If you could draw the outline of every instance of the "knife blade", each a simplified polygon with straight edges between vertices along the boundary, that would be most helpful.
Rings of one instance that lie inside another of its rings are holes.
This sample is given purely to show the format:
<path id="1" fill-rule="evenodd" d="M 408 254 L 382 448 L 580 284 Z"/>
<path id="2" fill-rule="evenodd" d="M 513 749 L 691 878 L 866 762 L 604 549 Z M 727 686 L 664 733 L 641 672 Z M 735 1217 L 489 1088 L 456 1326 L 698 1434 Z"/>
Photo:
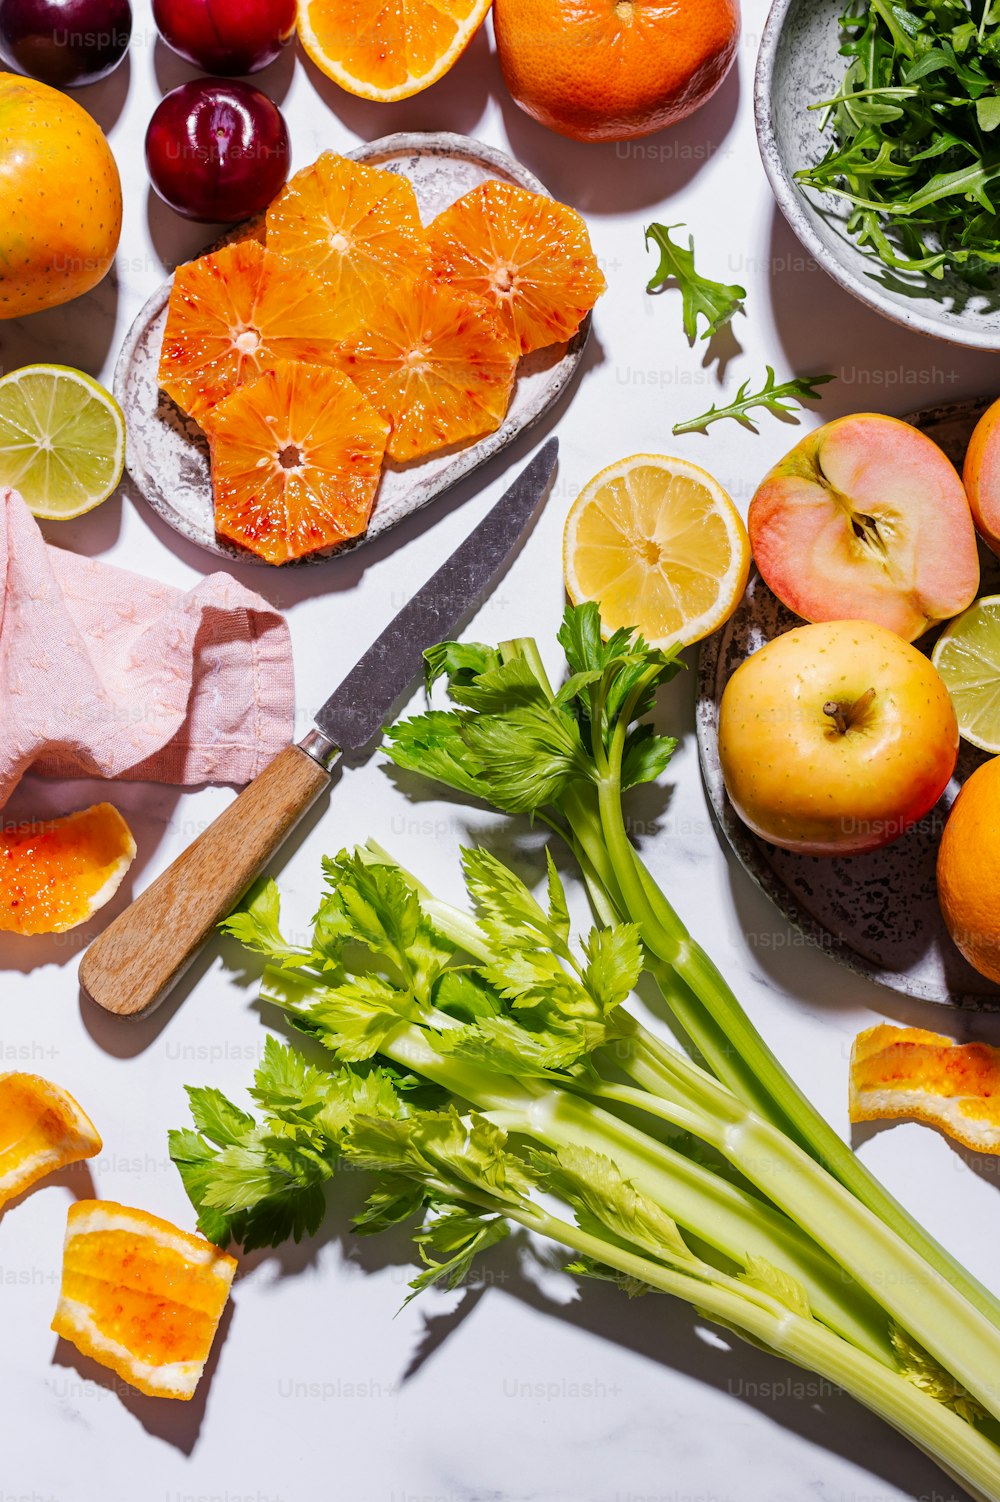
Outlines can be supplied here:
<path id="1" fill-rule="evenodd" d="M 404 607 L 329 698 L 316 717 L 316 726 L 301 743 L 289 745 L 137 899 L 90 945 L 80 964 L 80 987 L 93 1002 L 118 1016 L 139 1017 L 153 1010 L 172 991 L 219 922 L 231 911 L 308 809 L 330 785 L 331 768 L 344 751 L 353 755 L 367 748 L 421 668 L 424 649 L 451 636 L 476 609 L 515 550 L 552 480 L 558 452 L 558 439 L 550 439 L 474 531 Z"/>

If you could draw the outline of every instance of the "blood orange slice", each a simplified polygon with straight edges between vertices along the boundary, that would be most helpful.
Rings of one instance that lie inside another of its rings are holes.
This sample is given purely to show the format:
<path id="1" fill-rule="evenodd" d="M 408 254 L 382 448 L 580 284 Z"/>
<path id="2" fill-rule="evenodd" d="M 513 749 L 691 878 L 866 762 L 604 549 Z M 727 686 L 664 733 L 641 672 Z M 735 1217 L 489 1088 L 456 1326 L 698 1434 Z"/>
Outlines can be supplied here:
<path id="1" fill-rule="evenodd" d="M 36 1075 L 20 1073 L 0 1073 L 0 1208 L 44 1177 L 69 1165 L 94 1156 L 101 1151 L 102 1141 L 92 1123 L 73 1098 L 58 1086 Z"/>
<path id="2" fill-rule="evenodd" d="M 390 101 L 406 98 L 430 86 L 447 72 L 461 56 L 490 9 L 491 0 L 376 0 L 298 0 L 298 31 L 303 47 L 316 66 L 346 90 L 369 100 Z"/>
<path id="3" fill-rule="evenodd" d="M 517 342 L 485 300 L 455 290 L 428 278 L 396 286 L 379 311 L 377 324 L 368 325 L 341 343 L 341 365 L 393 427 L 385 450 L 395 461 L 408 462 L 445 447 L 467 442 L 497 429 L 504 419 L 511 396 L 518 358 Z"/>
<path id="4" fill-rule="evenodd" d="M 456 287 L 486 298 L 505 322 L 523 354 L 572 337 L 607 285 L 594 254 L 585 222 L 576 211 L 550 198 L 492 179 L 475 188 L 438 215 L 428 229 L 434 274 Z"/>
<path id="5" fill-rule="evenodd" d="M 60 1297 L 51 1328 L 146 1395 L 189 1400 L 197 1387 L 227 1301 L 237 1264 L 235 1259 L 200 1237 L 191 1235 L 152 1215 L 111 1202 L 93 1200 L 76 1202 L 69 1210 Z"/>
<path id="6" fill-rule="evenodd" d="M 127 823 L 112 805 L 104 803 L 59 819 L 10 825 L 0 830 L 0 930 L 26 935 L 62 932 L 83 923 L 113 897 L 136 855 L 136 846 Z"/>
<path id="7" fill-rule="evenodd" d="M 257 377 L 280 360 L 300 360 L 321 364 L 335 359 L 334 341 L 352 326 L 352 319 L 339 311 L 333 291 L 309 268 L 278 256 L 252 239 L 222 249 L 179 268 L 172 287 L 159 369 L 160 384 L 182 410 L 200 422 L 205 413 L 242 384 Z"/>
<path id="8" fill-rule="evenodd" d="M 217 404 L 204 420 L 210 443 L 217 532 L 276 565 L 329 548 L 361 534 L 366 529 L 377 489 L 389 426 L 348 378 L 330 367 L 280 361 L 273 369 Z"/>
<path id="9" fill-rule="evenodd" d="M 355 326 L 374 316 L 388 288 L 402 278 L 428 271 L 429 251 L 412 183 L 400 174 L 351 161 L 327 151 L 311 166 L 292 176 L 267 213 L 267 242 L 269 249 L 309 267 L 332 285 L 337 297 L 339 314 Z"/>

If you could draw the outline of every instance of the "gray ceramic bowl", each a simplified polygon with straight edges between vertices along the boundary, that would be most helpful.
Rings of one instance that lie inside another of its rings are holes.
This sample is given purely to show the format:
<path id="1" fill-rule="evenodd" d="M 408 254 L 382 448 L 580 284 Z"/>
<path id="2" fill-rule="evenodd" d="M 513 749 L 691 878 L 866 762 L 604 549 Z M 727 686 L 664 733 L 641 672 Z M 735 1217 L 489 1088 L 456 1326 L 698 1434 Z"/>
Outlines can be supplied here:
<path id="1" fill-rule="evenodd" d="M 822 113 L 806 107 L 836 94 L 842 82 L 847 61 L 839 55 L 839 16 L 844 8 L 841 0 L 774 0 L 761 40 L 755 79 L 755 114 L 758 142 L 766 172 L 781 211 L 803 244 L 835 281 L 858 299 L 901 325 L 960 345 L 1000 351 L 1000 289 L 988 295 L 971 289 L 953 275 L 941 280 L 890 271 L 872 253 L 859 249 L 845 231 L 849 208 L 845 200 L 800 189 L 793 179 L 795 171 L 820 161 L 830 137 L 819 129 Z"/>

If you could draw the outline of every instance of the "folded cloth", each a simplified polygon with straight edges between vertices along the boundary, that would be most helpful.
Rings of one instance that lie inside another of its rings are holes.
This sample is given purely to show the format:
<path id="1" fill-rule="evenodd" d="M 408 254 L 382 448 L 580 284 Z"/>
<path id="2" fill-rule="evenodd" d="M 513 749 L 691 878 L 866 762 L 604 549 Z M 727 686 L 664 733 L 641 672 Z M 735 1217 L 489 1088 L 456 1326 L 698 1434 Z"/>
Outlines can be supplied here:
<path id="1" fill-rule="evenodd" d="M 256 776 L 291 738 L 294 698 L 290 637 L 282 615 L 224 573 L 213 574 L 188 593 L 46 544 L 31 513 L 15 491 L 0 489 L 0 807 L 28 768 L 48 776 L 92 776 L 184 784 L 211 782 L 242 784 Z"/>

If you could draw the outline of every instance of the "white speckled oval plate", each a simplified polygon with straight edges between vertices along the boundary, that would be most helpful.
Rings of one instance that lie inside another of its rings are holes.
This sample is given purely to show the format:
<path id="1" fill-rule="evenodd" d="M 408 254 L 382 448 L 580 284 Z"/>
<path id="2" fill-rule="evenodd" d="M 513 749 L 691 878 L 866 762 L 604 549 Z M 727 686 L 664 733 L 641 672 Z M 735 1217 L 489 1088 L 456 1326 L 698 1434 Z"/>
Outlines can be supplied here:
<path id="1" fill-rule="evenodd" d="M 697 730 L 702 773 L 716 820 L 744 867 L 795 928 L 817 945 L 856 972 L 904 994 L 936 1003 L 982 1010 L 1000 1010 L 1000 989 L 970 967 L 950 940 L 937 904 L 935 874 L 937 850 L 947 813 L 963 782 L 987 757 L 963 741 L 954 778 L 937 806 L 905 836 L 881 850 L 849 858 L 811 858 L 779 849 L 753 835 L 737 817 L 726 795 L 718 753 L 718 708 L 724 686 L 739 663 L 770 639 L 800 623 L 754 572 L 743 601 L 727 625 L 705 642 L 700 655 Z M 972 426 L 989 403 L 979 400 L 926 409 L 907 418 L 932 436 L 960 468 Z M 981 546 L 982 593 L 1000 593 L 1000 560 Z"/>
<path id="2" fill-rule="evenodd" d="M 172 278 L 149 299 L 136 319 L 121 349 L 113 386 L 126 417 L 128 430 L 127 470 L 133 482 L 152 509 L 183 537 L 222 557 L 273 568 L 254 555 L 216 536 L 207 443 L 200 429 L 159 388 L 157 373 Z M 374 539 L 426 505 L 507 446 L 557 401 L 579 365 L 590 329 L 589 315 L 572 340 L 522 358 L 510 408 L 502 427 L 475 444 L 402 467 L 386 463 L 368 530 L 363 536 L 328 553 L 296 561 L 300 564 L 313 564 Z M 353 159 L 401 173 L 411 179 L 425 223 L 484 179 L 497 178 L 543 194 L 547 191 L 533 175 L 507 155 L 470 138 L 448 133 L 391 135 L 346 153 Z"/>

